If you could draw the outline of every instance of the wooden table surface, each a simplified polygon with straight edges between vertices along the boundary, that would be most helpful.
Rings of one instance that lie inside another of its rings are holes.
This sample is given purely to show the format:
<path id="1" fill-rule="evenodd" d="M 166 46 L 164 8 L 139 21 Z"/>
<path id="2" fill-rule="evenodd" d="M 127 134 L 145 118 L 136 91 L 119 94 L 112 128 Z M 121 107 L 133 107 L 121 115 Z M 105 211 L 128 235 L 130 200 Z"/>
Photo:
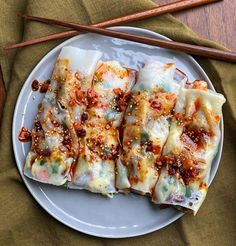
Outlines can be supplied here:
<path id="1" fill-rule="evenodd" d="M 199 7 L 189 10 L 179 12 L 172 14 L 179 19 L 191 28 L 203 38 L 210 39 L 220 43 L 224 45 L 228 48 L 232 50 L 236 50 L 236 41 L 235 43 L 236 35 L 236 0 L 225 0 L 219 2 Z M 0 75 L 0 117 L 2 111 L 4 102 L 5 94 L 3 83 Z M 175 0 L 153 0 L 160 5 L 161 5 L 177 1 Z"/>
<path id="2" fill-rule="evenodd" d="M 187 25 L 197 33 L 203 38 L 208 39 L 215 41 L 224 45 L 228 48 L 232 50 L 236 50 L 236 41 L 235 43 L 236 35 L 236 0 L 225 0 L 210 4 L 172 14 L 177 18 Z M 161 5 L 178 1 L 176 0 L 154 0 L 157 4 Z"/>

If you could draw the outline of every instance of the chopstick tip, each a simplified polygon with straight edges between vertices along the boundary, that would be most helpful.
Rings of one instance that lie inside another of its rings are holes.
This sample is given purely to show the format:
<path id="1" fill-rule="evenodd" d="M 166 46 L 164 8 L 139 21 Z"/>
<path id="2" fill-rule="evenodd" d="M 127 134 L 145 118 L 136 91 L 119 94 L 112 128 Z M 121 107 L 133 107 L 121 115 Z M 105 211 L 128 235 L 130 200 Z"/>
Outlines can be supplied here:
<path id="1" fill-rule="evenodd" d="M 2 47 L 0 48 L 4 51 L 7 51 L 11 49 L 17 48 L 17 45 L 7 45 L 9 46 Z"/>
<path id="2" fill-rule="evenodd" d="M 16 15 L 21 18 L 27 18 L 27 15 L 19 13 Z"/>

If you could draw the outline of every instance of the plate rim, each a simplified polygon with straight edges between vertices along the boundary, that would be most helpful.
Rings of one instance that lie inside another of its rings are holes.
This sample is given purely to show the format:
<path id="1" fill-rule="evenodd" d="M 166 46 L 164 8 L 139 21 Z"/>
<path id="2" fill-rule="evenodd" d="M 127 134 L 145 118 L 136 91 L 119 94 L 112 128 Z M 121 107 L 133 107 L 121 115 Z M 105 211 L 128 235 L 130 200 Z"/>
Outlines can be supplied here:
<path id="1" fill-rule="evenodd" d="M 142 232 L 129 232 L 123 235 L 109 234 L 102 234 L 98 233 L 81 228 L 77 228 L 76 226 L 72 225 L 68 222 L 63 220 L 60 216 L 49 209 L 45 204 L 37 195 L 34 191 L 29 182 L 25 176 L 20 168 L 19 162 L 21 162 L 17 153 L 16 139 L 17 139 L 16 133 L 17 131 L 15 122 L 17 121 L 17 113 L 19 109 L 21 99 L 23 95 L 23 91 L 28 87 L 27 83 L 24 83 L 19 92 L 15 106 L 12 123 L 12 143 L 16 166 L 18 171 L 28 190 L 32 196 L 41 207 L 50 215 L 55 219 L 65 225 L 77 231 L 93 236 L 103 238 L 127 238 L 139 236 L 151 233 L 159 230 L 169 225 L 177 220 L 185 214 L 183 212 L 177 211 L 177 214 L 169 220 L 163 224 L 154 226 Z M 161 34 L 151 31 L 147 29 L 129 26 L 116 26 L 114 27 L 109 27 L 108 29 L 127 32 L 137 31 L 141 34 L 152 35 L 152 36 L 166 40 L 172 40 Z M 31 74 L 33 74 L 47 58 L 49 56 L 57 49 L 59 49 L 69 44 L 78 38 L 78 36 L 83 36 L 87 34 L 81 34 L 66 40 L 53 48 L 43 56 L 35 66 L 31 72 L 26 76 L 25 82 L 27 81 Z M 221 124 L 221 139 L 219 145 L 217 154 L 219 155 L 216 165 L 213 171 L 211 170 L 209 181 L 209 187 L 212 182 L 218 170 L 220 163 L 221 159 L 224 140 L 224 128 L 223 117 L 222 115 Z M 211 81 L 203 69 L 193 57 L 185 53 L 181 53 L 181 57 L 182 56 L 191 60 L 196 67 L 205 77 L 207 79 L 206 82 L 210 84 L 214 92 L 215 89 Z"/>

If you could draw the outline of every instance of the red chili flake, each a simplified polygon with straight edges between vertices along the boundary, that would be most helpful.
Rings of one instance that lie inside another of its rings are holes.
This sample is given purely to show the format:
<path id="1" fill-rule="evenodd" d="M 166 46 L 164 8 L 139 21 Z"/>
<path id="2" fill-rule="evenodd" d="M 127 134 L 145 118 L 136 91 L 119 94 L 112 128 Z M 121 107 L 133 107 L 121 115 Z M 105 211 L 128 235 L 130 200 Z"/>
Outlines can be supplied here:
<path id="1" fill-rule="evenodd" d="M 194 106 L 194 111 L 191 113 L 194 114 L 199 111 L 200 107 L 201 107 L 201 103 L 199 99 L 197 99 L 196 101 L 195 99 Z"/>
<path id="2" fill-rule="evenodd" d="M 131 95 L 132 94 L 128 93 L 121 92 L 121 93 L 117 95 L 116 100 L 117 104 L 116 106 L 116 110 L 119 112 L 125 111 L 126 108 L 130 99 Z"/>
<path id="3" fill-rule="evenodd" d="M 186 186 L 187 185 L 188 185 L 191 179 L 194 179 L 197 175 L 198 177 L 199 172 L 194 168 L 186 170 L 181 167 L 179 168 L 180 174 Z"/>
<path id="4" fill-rule="evenodd" d="M 175 116 L 176 120 L 180 120 L 183 116 L 183 114 L 181 113 L 176 113 Z"/>
<path id="5" fill-rule="evenodd" d="M 38 131 L 42 130 L 42 128 L 41 124 L 37 119 L 34 124 L 35 130 Z"/>
<path id="6" fill-rule="evenodd" d="M 100 136 L 97 138 L 93 138 L 91 139 L 93 143 L 94 142 L 96 145 L 97 146 L 102 146 L 103 144 L 103 142 Z"/>
<path id="7" fill-rule="evenodd" d="M 208 86 L 206 82 L 204 81 L 199 80 L 195 80 L 192 85 L 193 90 L 194 89 L 207 90 L 208 90 Z"/>
<path id="8" fill-rule="evenodd" d="M 86 135 L 86 130 L 82 128 L 78 130 L 76 130 L 76 132 L 77 136 L 81 138 L 85 137 Z"/>
<path id="9" fill-rule="evenodd" d="M 120 148 L 118 144 L 115 148 L 113 148 L 111 152 L 112 152 L 112 157 L 110 158 L 114 160 L 117 159 L 119 154 L 119 150 Z"/>
<path id="10" fill-rule="evenodd" d="M 199 187 L 201 188 L 208 189 L 208 187 L 206 183 L 202 182 L 201 182 Z"/>
<path id="11" fill-rule="evenodd" d="M 18 140 L 22 142 L 27 142 L 31 140 L 32 138 L 31 132 L 27 129 L 24 127 L 22 127 L 20 132 L 18 136 Z"/>
<path id="12" fill-rule="evenodd" d="M 74 125 L 75 131 L 78 137 L 82 138 L 86 136 L 86 132 L 85 129 L 83 129 L 81 125 L 78 123 L 74 123 Z"/>
<path id="13" fill-rule="evenodd" d="M 85 112 L 81 115 L 81 121 L 85 121 L 88 120 L 88 114 L 89 113 Z"/>
<path id="14" fill-rule="evenodd" d="M 98 95 L 93 89 L 89 88 L 87 91 L 88 107 L 93 107 L 98 105 L 99 101 L 99 97 Z"/>
<path id="15" fill-rule="evenodd" d="M 152 148 L 153 148 L 152 152 L 157 155 L 160 153 L 161 149 L 160 145 L 153 145 Z"/>
<path id="16" fill-rule="evenodd" d="M 65 124 L 62 124 L 63 132 L 63 139 L 62 143 L 70 152 L 72 145 L 71 147 L 72 143 L 72 136 L 71 138 L 69 130 Z"/>
<path id="17" fill-rule="evenodd" d="M 45 156 L 50 156 L 51 155 L 51 151 L 47 148 L 48 149 L 44 149 L 42 152 L 42 155 Z"/>
<path id="18" fill-rule="evenodd" d="M 41 84 L 40 88 L 40 92 L 43 93 L 47 92 L 48 88 L 49 88 L 50 80 L 47 80 L 42 83 L 44 84 Z"/>
<path id="19" fill-rule="evenodd" d="M 190 169 L 192 166 L 193 168 L 194 162 L 193 160 L 189 158 L 188 160 L 187 158 L 183 160 L 183 167 L 186 169 Z"/>
<path id="20" fill-rule="evenodd" d="M 192 141 L 193 143 L 197 145 L 197 148 L 202 148 L 204 143 L 204 139 L 206 136 L 211 137 L 212 135 L 212 133 L 207 131 L 204 129 L 203 128 L 197 129 L 190 128 L 189 126 L 186 126 L 183 131 L 183 134 L 187 135 Z"/>
<path id="21" fill-rule="evenodd" d="M 68 135 L 66 135 L 63 140 L 62 143 L 64 145 L 68 145 L 72 143 L 72 138 Z"/>
<path id="22" fill-rule="evenodd" d="M 175 114 L 175 108 L 173 108 L 170 110 L 170 114 L 173 115 Z"/>
<path id="23" fill-rule="evenodd" d="M 38 80 L 34 80 L 31 85 L 33 91 L 37 91 L 39 88 L 39 81 Z"/>
<path id="24" fill-rule="evenodd" d="M 114 90 L 113 88 L 113 92 L 117 95 L 119 95 L 124 94 L 123 90 L 119 88 L 115 88 Z"/>
<path id="25" fill-rule="evenodd" d="M 163 163 L 172 165 L 173 164 L 175 163 L 175 157 L 170 155 L 168 156 L 169 155 L 165 156 L 164 156 L 161 158 Z"/>
<path id="26" fill-rule="evenodd" d="M 73 99 L 69 101 L 68 105 L 71 107 L 75 106 L 76 105 L 76 101 L 77 100 Z"/>
<path id="27" fill-rule="evenodd" d="M 131 176 L 127 179 L 129 179 L 130 183 L 138 183 L 140 181 L 139 177 Z"/>
<path id="28" fill-rule="evenodd" d="M 67 132 L 66 134 L 65 132 L 66 136 L 65 134 L 64 138 L 62 142 L 62 143 L 69 151 L 71 149 L 72 139 L 70 135 L 67 135 Z"/>
<path id="29" fill-rule="evenodd" d="M 156 110 L 161 110 L 162 108 L 162 104 L 156 99 L 152 99 L 148 102 L 150 102 L 152 108 Z"/>
<path id="30" fill-rule="evenodd" d="M 215 118 L 216 121 L 218 122 L 220 119 L 221 118 L 220 115 L 216 115 Z"/>
<path id="31" fill-rule="evenodd" d="M 77 122 L 76 121 L 73 125 L 76 131 L 77 130 L 81 128 L 81 124 Z"/>
<path id="32" fill-rule="evenodd" d="M 185 172 L 181 174 L 181 176 L 186 186 L 187 185 L 188 185 L 190 181 L 190 177 L 188 173 L 189 172 Z"/>
<path id="33" fill-rule="evenodd" d="M 160 168 L 161 167 L 163 163 L 162 164 L 161 158 L 157 158 L 156 163 L 157 167 Z"/>
<path id="34" fill-rule="evenodd" d="M 147 143 L 146 152 L 153 152 L 153 141 L 148 141 Z"/>
<path id="35" fill-rule="evenodd" d="M 60 125 L 58 121 L 54 120 L 51 121 L 52 123 L 55 127 L 59 127 L 59 125 Z"/>
<path id="36" fill-rule="evenodd" d="M 141 165 L 140 160 L 137 165 L 137 170 L 141 170 Z"/>
<path id="37" fill-rule="evenodd" d="M 177 171 L 177 169 L 172 166 L 169 166 L 168 168 L 168 172 L 170 175 L 174 175 Z"/>
<path id="38" fill-rule="evenodd" d="M 111 124 L 109 122 L 107 125 L 106 123 L 105 129 L 108 130 L 111 128 Z"/>
<path id="39" fill-rule="evenodd" d="M 83 92 L 78 89 L 75 91 L 76 101 L 76 102 L 79 106 L 80 105 L 84 102 L 84 96 Z"/>

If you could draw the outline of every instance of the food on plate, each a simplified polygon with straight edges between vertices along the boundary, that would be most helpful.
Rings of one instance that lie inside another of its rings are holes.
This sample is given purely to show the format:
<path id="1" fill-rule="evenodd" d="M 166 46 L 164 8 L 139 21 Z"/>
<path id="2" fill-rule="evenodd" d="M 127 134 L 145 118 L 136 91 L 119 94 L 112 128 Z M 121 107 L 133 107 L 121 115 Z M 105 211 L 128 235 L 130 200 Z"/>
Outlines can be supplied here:
<path id="1" fill-rule="evenodd" d="M 101 61 L 102 52 L 93 50 L 84 50 L 69 46 L 62 49 L 56 61 L 51 79 L 41 84 L 36 78 L 32 84 L 32 90 L 46 93 L 39 106 L 38 113 L 35 118 L 32 132 L 22 126 L 18 138 L 22 142 L 33 141 L 24 166 L 24 174 L 34 180 L 59 186 L 66 184 L 69 189 L 83 189 L 112 197 L 114 193 L 131 191 L 144 195 L 149 195 L 154 203 L 164 206 L 171 205 L 184 211 L 191 211 L 195 215 L 205 198 L 209 184 L 209 178 L 212 162 L 218 150 L 221 134 L 222 107 L 225 102 L 224 96 L 209 89 L 206 82 L 198 80 L 191 83 L 185 73 L 178 69 L 174 63 L 164 63 L 156 61 L 147 61 L 139 71 L 136 85 L 136 71 L 122 66 L 118 61 Z"/>
<path id="2" fill-rule="evenodd" d="M 116 61 L 109 61 L 100 63 L 95 73 L 92 86 L 88 91 L 87 96 L 87 107 L 85 120 L 78 126 L 80 133 L 80 145 L 79 156 L 75 166 L 73 169 L 72 182 L 76 187 L 89 190 L 93 192 L 105 194 L 111 194 L 116 192 L 115 181 L 115 173 L 116 161 L 120 150 L 119 137 L 119 130 L 127 104 L 129 97 L 129 92 L 135 81 L 135 71 L 123 67 Z"/>
<path id="3" fill-rule="evenodd" d="M 94 71 L 101 56 L 100 51 L 87 51 L 72 47 L 63 47 L 56 62 L 49 87 L 42 102 L 39 106 L 38 114 L 35 119 L 32 134 L 32 144 L 31 149 L 27 156 L 24 171 L 25 175 L 42 182 L 57 185 L 61 185 L 70 179 L 70 173 L 71 165 L 77 157 L 78 153 L 79 144 L 74 125 L 81 121 L 81 116 L 86 107 L 83 101 L 83 96 L 77 95 L 85 92 L 91 85 Z"/>
<path id="4" fill-rule="evenodd" d="M 175 116 L 171 123 L 169 135 L 161 156 L 158 161 L 161 165 L 160 175 L 154 190 L 152 199 L 155 203 L 162 204 L 169 204 L 174 205 L 183 210 L 191 210 L 195 215 L 205 198 L 209 183 L 209 176 L 212 162 L 218 150 L 219 142 L 221 137 L 220 122 L 222 115 L 222 106 L 225 102 L 224 96 L 208 89 L 206 82 L 202 81 L 196 81 L 188 88 L 181 88 L 175 108 Z"/>
<path id="5" fill-rule="evenodd" d="M 169 133 L 170 120 L 173 115 L 173 109 L 175 105 L 180 86 L 174 79 L 176 68 L 174 63 L 162 63 L 155 61 L 151 61 L 146 63 L 144 67 L 140 70 L 137 83 L 133 89 L 130 101 L 125 115 L 123 141 L 123 151 L 118 164 L 117 187 L 120 189 L 130 188 L 141 194 L 152 194 L 152 191 L 157 181 L 159 173 L 156 163 L 156 159 L 160 157 L 162 149 L 165 143 Z"/>

